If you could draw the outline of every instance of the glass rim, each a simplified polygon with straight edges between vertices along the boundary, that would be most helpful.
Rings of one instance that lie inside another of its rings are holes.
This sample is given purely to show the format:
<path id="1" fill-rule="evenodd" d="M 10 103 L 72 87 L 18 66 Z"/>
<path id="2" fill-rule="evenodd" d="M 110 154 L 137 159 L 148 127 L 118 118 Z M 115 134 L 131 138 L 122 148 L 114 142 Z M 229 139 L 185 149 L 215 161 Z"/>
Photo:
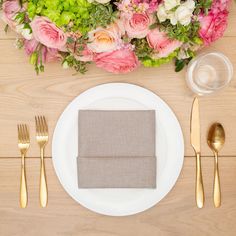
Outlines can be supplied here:
<path id="1" fill-rule="evenodd" d="M 212 55 L 216 57 L 221 59 L 224 63 L 226 66 L 228 70 L 229 74 L 223 85 L 217 88 L 213 88 L 216 90 L 220 90 L 227 86 L 232 79 L 233 77 L 234 70 L 233 65 L 230 60 L 227 56 L 220 52 L 214 51 L 210 52 L 208 52 L 202 53 L 198 55 L 194 58 L 190 62 L 188 65 L 187 70 L 187 74 L 189 77 L 189 73 L 191 66 L 195 63 L 196 63 L 195 67 L 197 67 L 203 58 L 208 57 L 206 56 Z M 206 88 L 211 89 L 212 89 L 212 87 L 206 86 Z"/>

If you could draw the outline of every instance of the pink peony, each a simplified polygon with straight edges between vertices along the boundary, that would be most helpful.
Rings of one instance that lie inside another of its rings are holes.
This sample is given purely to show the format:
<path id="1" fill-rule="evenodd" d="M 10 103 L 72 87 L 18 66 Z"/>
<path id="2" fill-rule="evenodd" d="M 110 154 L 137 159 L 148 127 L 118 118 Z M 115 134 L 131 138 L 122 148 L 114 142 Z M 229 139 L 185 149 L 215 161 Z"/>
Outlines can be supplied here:
<path id="1" fill-rule="evenodd" d="M 148 33 L 151 22 L 150 17 L 145 13 L 135 13 L 131 15 L 124 16 L 124 27 L 127 33 L 128 37 L 133 38 L 145 38 Z"/>
<path id="2" fill-rule="evenodd" d="M 46 46 L 50 48 L 54 48 L 60 50 L 64 50 L 65 45 L 67 41 L 67 37 L 66 34 L 53 23 L 47 18 L 45 17 L 35 17 L 31 24 L 30 24 L 32 29 L 34 38 L 41 43 Z"/>
<path id="3" fill-rule="evenodd" d="M 225 10 L 228 10 L 229 8 L 229 6 L 231 2 L 231 0 L 213 0 L 211 8 L 211 12 L 216 13 L 221 12 Z"/>
<path id="4" fill-rule="evenodd" d="M 227 10 L 221 11 L 215 13 L 211 12 L 206 16 L 204 15 L 199 16 L 200 26 L 201 27 L 199 33 L 200 36 L 203 40 L 205 45 L 208 45 L 213 42 L 222 37 L 227 27 L 227 25 L 228 11 Z"/>
<path id="5" fill-rule="evenodd" d="M 177 40 L 170 39 L 165 32 L 161 31 L 157 28 L 150 31 L 147 36 L 147 40 L 150 47 L 154 49 L 155 53 L 156 51 L 155 57 L 160 58 L 167 57 L 178 48 L 182 45 L 182 42 L 181 42 Z"/>
<path id="6" fill-rule="evenodd" d="M 16 24 L 16 21 L 15 23 L 14 18 L 19 11 L 20 13 L 21 7 L 19 3 L 19 0 L 11 0 L 9 1 L 4 1 L 2 5 L 2 17 L 3 21 L 7 24 L 12 28 L 15 28 Z"/>
<path id="7" fill-rule="evenodd" d="M 94 58 L 94 60 L 97 66 L 106 70 L 106 71 L 118 74 L 119 73 L 127 73 L 132 71 L 138 67 L 139 63 L 138 59 L 133 51 L 129 48 L 123 48 L 112 52 L 108 52 L 97 54 Z"/>

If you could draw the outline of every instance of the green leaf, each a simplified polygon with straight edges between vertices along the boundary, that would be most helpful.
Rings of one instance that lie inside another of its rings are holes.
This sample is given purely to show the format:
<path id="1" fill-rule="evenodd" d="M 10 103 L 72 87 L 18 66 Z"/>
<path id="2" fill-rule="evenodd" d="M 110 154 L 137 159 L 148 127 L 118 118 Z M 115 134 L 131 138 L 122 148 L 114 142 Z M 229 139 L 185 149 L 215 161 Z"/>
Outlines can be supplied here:
<path id="1" fill-rule="evenodd" d="M 175 66 L 175 72 L 179 72 L 184 68 L 186 63 L 185 64 L 185 60 L 180 59 L 182 60 L 176 59 Z"/>
<path id="2" fill-rule="evenodd" d="M 4 32 L 7 33 L 9 29 L 9 25 L 7 24 L 4 29 Z"/>

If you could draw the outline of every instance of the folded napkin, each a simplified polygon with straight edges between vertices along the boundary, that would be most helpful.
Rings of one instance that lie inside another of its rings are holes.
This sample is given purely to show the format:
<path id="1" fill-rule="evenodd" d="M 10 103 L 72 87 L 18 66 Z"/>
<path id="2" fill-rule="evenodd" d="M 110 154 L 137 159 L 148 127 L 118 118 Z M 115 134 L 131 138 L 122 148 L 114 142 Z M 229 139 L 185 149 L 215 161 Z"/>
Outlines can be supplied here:
<path id="1" fill-rule="evenodd" d="M 120 111 L 88 110 L 79 110 L 79 141 L 78 164 L 78 184 L 79 188 L 156 188 L 156 168 L 155 145 L 155 111 L 151 110 Z"/>

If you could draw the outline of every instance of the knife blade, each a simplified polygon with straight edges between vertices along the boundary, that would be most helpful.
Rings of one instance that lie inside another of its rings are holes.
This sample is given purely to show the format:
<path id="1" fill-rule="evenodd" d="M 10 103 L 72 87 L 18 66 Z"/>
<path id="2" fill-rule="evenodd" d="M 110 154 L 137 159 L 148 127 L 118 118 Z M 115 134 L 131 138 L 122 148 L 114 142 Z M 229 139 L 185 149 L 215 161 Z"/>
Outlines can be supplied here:
<path id="1" fill-rule="evenodd" d="M 201 150 L 200 145 L 200 120 L 199 105 L 199 101 L 197 97 L 196 97 L 193 102 L 192 108 L 191 119 L 191 144 L 196 153 L 200 153 Z"/>
<path id="2" fill-rule="evenodd" d="M 195 193 L 196 203 L 198 208 L 203 208 L 205 199 L 204 195 L 204 191 L 202 175 L 201 164 L 201 147 L 200 142 L 201 138 L 200 131 L 200 118 L 199 105 L 199 101 L 197 97 L 196 97 L 193 102 L 191 116 L 191 126 L 190 124 L 191 130 L 191 144 L 195 152 L 196 156 L 196 178 Z"/>

